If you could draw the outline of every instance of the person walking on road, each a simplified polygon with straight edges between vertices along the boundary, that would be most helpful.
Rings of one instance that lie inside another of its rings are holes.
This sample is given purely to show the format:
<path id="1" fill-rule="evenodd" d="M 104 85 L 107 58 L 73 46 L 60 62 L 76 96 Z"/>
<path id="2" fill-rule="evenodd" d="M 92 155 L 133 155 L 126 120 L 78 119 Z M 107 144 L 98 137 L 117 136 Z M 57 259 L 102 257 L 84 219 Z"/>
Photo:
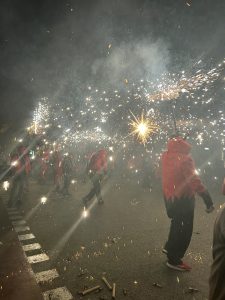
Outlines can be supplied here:
<path id="1" fill-rule="evenodd" d="M 23 159 L 25 171 L 25 182 L 24 189 L 27 193 L 29 189 L 29 176 L 31 172 L 31 163 L 29 155 L 28 148 L 24 147 L 26 146 L 21 146 L 19 149 L 19 154 L 22 159 Z"/>
<path id="2" fill-rule="evenodd" d="M 209 300 L 224 300 L 225 298 L 225 242 L 225 206 L 224 204 L 216 219 L 214 227 L 213 240 L 213 246 L 212 250 L 213 254 L 213 262 L 211 268 L 211 272 L 209 282 Z M 223 195 L 225 195 L 225 180 L 224 178 L 223 187 Z"/>
<path id="3" fill-rule="evenodd" d="M 166 151 L 162 155 L 162 183 L 164 198 L 167 214 L 171 221 L 170 229 L 168 239 L 164 247 L 163 251 L 167 256 L 168 259 L 167 266 L 172 269 L 180 271 L 190 271 L 192 268 L 182 261 L 183 258 L 191 240 L 193 229 L 194 210 L 195 202 L 195 195 L 196 193 L 202 197 L 206 207 L 206 212 L 209 213 L 214 210 L 213 203 L 210 195 L 196 173 L 194 161 L 190 155 L 191 145 L 180 136 L 173 136 L 168 142 Z"/>
<path id="4" fill-rule="evenodd" d="M 102 149 L 92 155 L 87 166 L 86 170 L 91 181 L 92 181 L 93 187 L 89 193 L 82 199 L 83 201 L 84 206 L 86 207 L 88 202 L 96 195 L 99 204 L 103 204 L 104 202 L 102 198 L 101 191 L 101 182 L 104 176 L 107 172 L 107 154 L 106 150 Z"/>
<path id="5" fill-rule="evenodd" d="M 70 195 L 69 190 L 70 182 L 72 177 L 73 171 L 73 164 L 71 156 L 68 154 L 66 155 L 64 155 L 64 157 L 62 161 L 62 165 L 63 179 L 63 186 L 61 192 L 63 195 L 68 196 Z"/>
<path id="6" fill-rule="evenodd" d="M 54 173 L 54 177 L 55 191 L 59 193 L 60 193 L 62 184 L 63 173 L 62 166 L 62 159 L 61 154 L 59 150 L 56 150 L 54 153 L 53 157 Z"/>

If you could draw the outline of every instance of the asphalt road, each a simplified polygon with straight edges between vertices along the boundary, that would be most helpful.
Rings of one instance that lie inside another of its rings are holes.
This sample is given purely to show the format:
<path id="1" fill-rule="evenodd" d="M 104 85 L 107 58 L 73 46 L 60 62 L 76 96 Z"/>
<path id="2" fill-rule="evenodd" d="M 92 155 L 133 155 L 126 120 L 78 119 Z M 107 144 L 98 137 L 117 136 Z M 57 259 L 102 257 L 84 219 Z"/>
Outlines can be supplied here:
<path id="1" fill-rule="evenodd" d="M 53 280 L 40 284 L 42 291 L 53 289 L 59 286 L 66 286 L 75 299 L 81 299 L 77 292 L 89 287 L 99 285 L 104 289 L 99 293 L 93 293 L 86 295 L 83 299 L 111 299 L 111 293 L 100 279 L 104 275 L 110 283 L 116 283 L 116 299 L 130 299 L 134 300 L 161 299 L 207 299 L 208 289 L 208 279 L 211 260 L 211 251 L 213 224 L 216 216 L 216 212 L 209 215 L 205 213 L 202 199 L 197 199 L 196 204 L 194 230 L 192 241 L 184 260 L 193 267 L 191 272 L 182 273 L 171 270 L 165 266 L 166 258 L 161 251 L 167 236 L 169 227 L 169 221 L 166 215 L 160 187 L 145 191 L 137 182 L 113 178 L 106 181 L 103 190 L 104 205 L 94 204 L 87 218 L 81 217 L 82 211 L 81 198 L 90 189 L 90 184 L 79 182 L 71 186 L 71 196 L 66 198 L 51 191 L 52 186 L 48 185 L 39 186 L 35 181 L 30 181 L 30 187 L 21 209 L 21 213 L 35 236 L 34 243 L 39 242 L 41 249 L 33 250 L 31 254 L 38 254 L 43 251 L 49 256 L 49 260 L 32 265 L 34 273 L 50 269 L 57 269 L 59 276 Z M 217 209 L 224 199 L 218 194 L 212 193 Z M 40 204 L 40 199 L 44 194 L 48 198 L 46 204 Z M 188 287 L 197 288 L 198 292 L 190 293 Z M 29 244 L 29 241 L 24 241 L 23 244 Z"/>

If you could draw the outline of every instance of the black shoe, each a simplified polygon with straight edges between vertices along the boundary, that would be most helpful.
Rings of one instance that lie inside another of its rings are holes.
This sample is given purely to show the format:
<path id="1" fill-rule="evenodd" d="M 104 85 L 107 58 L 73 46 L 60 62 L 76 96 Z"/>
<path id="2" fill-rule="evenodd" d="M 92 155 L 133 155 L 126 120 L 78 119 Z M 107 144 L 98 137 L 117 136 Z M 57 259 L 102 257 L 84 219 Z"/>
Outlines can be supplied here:
<path id="1" fill-rule="evenodd" d="M 87 207 L 88 200 L 86 198 L 82 198 L 82 202 L 84 207 Z"/>

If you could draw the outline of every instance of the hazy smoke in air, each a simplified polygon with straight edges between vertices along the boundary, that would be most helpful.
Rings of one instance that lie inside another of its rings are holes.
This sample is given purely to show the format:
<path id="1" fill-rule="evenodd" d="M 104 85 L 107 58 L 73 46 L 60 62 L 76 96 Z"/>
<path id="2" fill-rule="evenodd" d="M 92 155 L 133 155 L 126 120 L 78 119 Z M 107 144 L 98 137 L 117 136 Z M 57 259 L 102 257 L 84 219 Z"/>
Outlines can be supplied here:
<path id="1" fill-rule="evenodd" d="M 148 40 L 144 40 L 127 43 L 121 43 L 119 46 L 113 47 L 113 45 L 109 48 L 108 57 L 95 60 L 92 66 L 92 71 L 95 76 L 101 74 L 103 78 L 105 78 L 111 82 L 112 84 L 125 79 L 132 80 L 137 80 L 143 78 L 149 78 L 156 77 L 165 72 L 170 61 L 170 57 L 168 47 L 162 40 L 158 40 L 154 42 Z"/>

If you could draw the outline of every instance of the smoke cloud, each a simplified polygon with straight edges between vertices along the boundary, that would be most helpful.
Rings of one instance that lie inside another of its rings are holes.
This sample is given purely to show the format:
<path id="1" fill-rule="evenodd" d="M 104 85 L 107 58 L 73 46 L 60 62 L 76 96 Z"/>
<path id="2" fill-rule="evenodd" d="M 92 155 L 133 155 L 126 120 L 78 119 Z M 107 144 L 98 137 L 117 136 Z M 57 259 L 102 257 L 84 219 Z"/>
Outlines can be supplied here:
<path id="1" fill-rule="evenodd" d="M 154 42 L 153 41 L 145 40 L 130 42 L 127 43 L 123 42 L 119 46 L 113 47 L 113 44 L 109 49 L 108 55 L 106 58 L 96 59 L 92 66 L 92 73 L 103 77 L 112 84 L 116 84 L 116 83 L 126 79 L 129 80 L 137 80 L 142 78 L 149 79 L 158 77 L 161 74 L 167 71 L 167 68 L 170 62 L 170 54 L 168 49 L 168 45 L 161 39 Z"/>

